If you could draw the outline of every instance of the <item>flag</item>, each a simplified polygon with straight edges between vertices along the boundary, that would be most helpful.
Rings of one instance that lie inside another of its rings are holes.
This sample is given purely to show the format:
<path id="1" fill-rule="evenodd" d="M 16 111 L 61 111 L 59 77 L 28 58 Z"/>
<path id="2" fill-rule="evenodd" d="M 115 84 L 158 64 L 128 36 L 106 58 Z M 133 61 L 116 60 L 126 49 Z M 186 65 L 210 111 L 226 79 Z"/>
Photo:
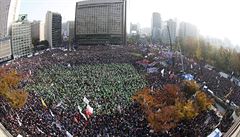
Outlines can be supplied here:
<path id="1" fill-rule="evenodd" d="M 88 105 L 90 101 L 85 97 L 84 97 L 83 101 Z"/>
<path id="2" fill-rule="evenodd" d="M 41 96 L 41 101 L 43 106 L 47 108 L 47 106 L 43 99 L 42 98 Z"/>
<path id="3" fill-rule="evenodd" d="M 83 116 L 86 121 L 87 119 L 87 117 L 82 113 L 82 109 L 79 105 L 78 107 L 79 113 Z"/>
<path id="4" fill-rule="evenodd" d="M 79 123 L 78 117 L 77 119 L 74 115 L 74 121 L 75 123 Z"/>
<path id="5" fill-rule="evenodd" d="M 49 110 L 51 115 L 52 115 L 53 118 L 54 116 L 54 115 L 52 111 L 50 110 Z"/>
<path id="6" fill-rule="evenodd" d="M 164 69 L 161 70 L 162 77 L 164 77 Z"/>
<path id="7" fill-rule="evenodd" d="M 19 126 L 22 126 L 22 123 L 21 123 L 19 115 L 17 113 L 17 119 Z"/>
<path id="8" fill-rule="evenodd" d="M 87 105 L 86 112 L 87 117 L 90 117 L 93 113 L 93 108 L 89 105 Z"/>

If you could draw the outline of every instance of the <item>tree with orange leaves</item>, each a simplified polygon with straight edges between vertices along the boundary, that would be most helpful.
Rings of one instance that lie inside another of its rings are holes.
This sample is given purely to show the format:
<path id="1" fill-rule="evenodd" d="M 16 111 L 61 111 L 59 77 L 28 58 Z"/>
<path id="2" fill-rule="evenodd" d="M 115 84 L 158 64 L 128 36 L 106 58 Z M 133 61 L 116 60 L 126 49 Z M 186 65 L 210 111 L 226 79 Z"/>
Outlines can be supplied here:
<path id="1" fill-rule="evenodd" d="M 188 98 L 195 94 L 196 92 L 200 90 L 200 88 L 198 84 L 197 85 L 196 81 L 192 80 L 193 81 L 183 81 L 182 84 L 184 93 L 186 93 L 187 97 Z"/>
<path id="2" fill-rule="evenodd" d="M 19 84 L 21 80 L 21 75 L 17 74 L 17 72 L 16 71 L 12 71 L 8 72 L 6 70 L 2 69 L 0 69 L 0 95 L 4 97 L 7 101 L 9 101 L 13 108 L 19 108 L 23 107 L 27 100 L 28 94 L 28 93 L 20 89 L 18 89 Z"/>
<path id="3" fill-rule="evenodd" d="M 198 115 L 198 111 L 195 106 L 194 102 L 190 100 L 186 102 L 182 102 L 178 100 L 177 100 L 175 105 L 178 118 L 181 120 L 186 120 L 186 119 L 188 120 L 193 118 L 197 116 Z"/>
<path id="4" fill-rule="evenodd" d="M 160 90 L 151 91 L 149 88 L 145 88 L 142 90 L 138 92 L 132 97 L 134 101 L 138 102 L 141 106 L 152 129 L 156 132 L 162 132 L 170 129 L 176 127 L 177 123 L 182 120 L 190 120 L 196 117 L 201 112 L 206 110 L 210 107 L 212 103 L 205 93 L 201 91 L 197 91 L 199 90 L 199 86 L 193 81 L 187 82 L 187 81 L 183 83 L 184 87 L 182 92 L 178 85 L 167 84 Z M 191 98 L 193 94 L 197 94 L 195 99 Z M 183 95 L 187 95 L 189 97 L 187 97 Z M 187 93 L 188 94 L 184 94 L 182 93 Z"/>
<path id="5" fill-rule="evenodd" d="M 196 94 L 196 102 L 198 106 L 199 110 L 200 111 L 204 111 L 211 107 L 211 106 L 213 102 L 214 101 L 210 100 L 204 92 L 198 91 Z"/>
<path id="6" fill-rule="evenodd" d="M 158 132 L 168 130 L 172 128 L 176 127 L 176 123 L 178 122 L 178 119 L 176 111 L 174 104 L 175 104 L 175 100 L 178 96 L 177 97 L 178 93 L 174 93 L 180 91 L 178 87 L 174 85 L 166 85 L 165 87 L 164 85 L 164 90 L 158 90 L 152 91 L 148 88 L 146 88 L 140 91 L 135 95 L 132 98 L 141 105 L 143 110 L 150 125 L 155 132 Z"/>

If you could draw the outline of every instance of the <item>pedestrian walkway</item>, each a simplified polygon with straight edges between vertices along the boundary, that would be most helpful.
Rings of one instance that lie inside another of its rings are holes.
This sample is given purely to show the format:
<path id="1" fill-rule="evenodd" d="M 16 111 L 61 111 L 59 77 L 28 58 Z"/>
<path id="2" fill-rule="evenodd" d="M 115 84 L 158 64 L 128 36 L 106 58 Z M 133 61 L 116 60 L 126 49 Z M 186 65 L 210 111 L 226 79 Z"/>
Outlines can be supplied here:
<path id="1" fill-rule="evenodd" d="M 0 122 L 0 137 L 12 137 L 12 136 L 4 127 Z"/>
<path id="2" fill-rule="evenodd" d="M 238 118 L 238 119 L 227 132 L 228 133 L 224 133 L 226 134 L 222 137 L 239 137 L 240 135 L 240 118 Z"/>

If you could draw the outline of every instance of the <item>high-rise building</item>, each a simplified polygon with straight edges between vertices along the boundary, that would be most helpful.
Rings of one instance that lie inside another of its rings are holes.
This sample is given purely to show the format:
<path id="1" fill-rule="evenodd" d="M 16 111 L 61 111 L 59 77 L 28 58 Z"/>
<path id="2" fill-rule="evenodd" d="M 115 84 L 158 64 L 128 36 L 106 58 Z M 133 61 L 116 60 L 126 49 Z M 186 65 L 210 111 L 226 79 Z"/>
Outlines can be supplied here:
<path id="1" fill-rule="evenodd" d="M 4 61 L 10 60 L 11 58 L 12 53 L 11 46 L 11 39 L 9 37 L 5 37 L 5 38 L 0 39 L 0 63 Z"/>
<path id="2" fill-rule="evenodd" d="M 68 21 L 67 23 L 67 27 L 69 31 L 68 32 L 69 39 L 71 40 L 71 41 L 75 39 L 75 21 Z"/>
<path id="3" fill-rule="evenodd" d="M 168 32 L 167 23 L 166 22 L 162 23 L 164 24 L 161 32 L 161 39 L 163 44 L 170 44 L 169 33 Z"/>
<path id="4" fill-rule="evenodd" d="M 11 46 L 11 41 L 10 37 L 11 33 L 11 26 L 13 22 L 17 19 L 18 15 L 19 8 L 20 2 L 20 0 L 0 0 L 0 62 L 2 62 L 8 60 L 12 58 L 11 55 L 12 55 Z"/>
<path id="5" fill-rule="evenodd" d="M 33 21 L 31 24 L 31 30 L 32 40 L 35 41 L 39 41 L 40 39 L 40 21 Z"/>
<path id="6" fill-rule="evenodd" d="M 69 41 L 70 40 L 73 41 L 74 40 L 75 32 L 74 34 L 75 29 L 74 31 L 75 26 L 75 22 L 73 21 L 67 21 L 67 22 L 63 24 L 62 31 L 63 35 L 67 37 Z"/>
<path id="7" fill-rule="evenodd" d="M 171 39 L 171 41 L 173 45 L 176 41 L 176 39 L 177 25 L 176 21 L 175 21 L 171 19 L 167 21 L 166 21 L 164 25 L 162 30 L 162 34 L 161 39 L 162 37 L 162 41 L 164 44 L 168 44 L 169 46 L 170 42 L 170 37 Z"/>
<path id="8" fill-rule="evenodd" d="M 87 0 L 83 1 L 77 2 L 76 6 L 75 27 L 75 37 L 78 44 L 86 45 L 91 44 L 126 44 L 126 0 Z"/>
<path id="9" fill-rule="evenodd" d="M 59 13 L 55 13 L 50 11 L 48 11 L 46 15 L 45 24 L 45 38 L 49 43 L 49 45 L 52 49 L 53 47 L 57 47 L 61 46 L 62 42 L 62 37 L 61 33 L 62 29 L 62 17 Z"/>
<path id="10" fill-rule="evenodd" d="M 62 35 L 65 35 L 66 34 L 68 30 L 67 26 L 67 22 L 63 22 L 65 23 L 62 23 Z"/>
<path id="11" fill-rule="evenodd" d="M 151 28 L 149 27 L 150 28 L 146 27 L 145 28 L 141 28 L 140 31 L 140 35 L 149 36 L 151 36 Z"/>
<path id="12" fill-rule="evenodd" d="M 15 21 L 17 20 L 18 16 L 18 15 L 20 0 L 0 0 L 0 37 L 4 37 L 10 35 L 11 31 L 11 24 Z"/>
<path id="13" fill-rule="evenodd" d="M 19 15 L 19 20 L 15 23 L 12 24 L 12 44 L 13 54 L 14 58 L 18 58 L 27 56 L 32 54 L 32 48 L 31 31 L 31 24 L 28 20 L 27 22 L 27 15 Z"/>
<path id="14" fill-rule="evenodd" d="M 154 12 L 152 15 L 152 29 L 151 27 L 152 31 L 151 29 L 152 33 L 152 41 L 153 43 L 157 43 L 160 42 L 161 32 L 161 17 L 160 13 Z"/>
<path id="15" fill-rule="evenodd" d="M 140 34 L 140 24 L 136 24 L 130 23 L 130 35 L 135 35 Z"/>
<path id="16" fill-rule="evenodd" d="M 196 37 L 194 38 L 198 37 L 199 33 L 198 34 L 198 30 L 196 26 L 189 23 L 183 22 L 181 22 L 179 28 L 179 37 L 181 38 L 192 37 Z"/>
<path id="17" fill-rule="evenodd" d="M 40 22 L 40 41 L 46 40 L 45 39 L 45 23 L 44 22 Z"/>

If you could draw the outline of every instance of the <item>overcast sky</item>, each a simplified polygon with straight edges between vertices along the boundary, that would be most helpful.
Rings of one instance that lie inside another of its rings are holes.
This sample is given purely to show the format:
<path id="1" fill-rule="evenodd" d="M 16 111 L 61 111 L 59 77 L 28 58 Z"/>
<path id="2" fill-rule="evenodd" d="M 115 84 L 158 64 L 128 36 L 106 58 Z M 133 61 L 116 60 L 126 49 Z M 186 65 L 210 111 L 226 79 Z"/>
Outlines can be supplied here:
<path id="1" fill-rule="evenodd" d="M 152 12 L 159 12 L 161 15 L 163 20 L 166 20 L 170 18 L 176 18 L 180 21 L 184 21 L 189 22 L 196 25 L 200 31 L 201 34 L 206 35 L 222 38 L 227 37 L 233 42 L 231 43 L 240 45 L 240 7 L 239 9 L 240 1 L 238 0 L 128 0 L 128 21 L 128 25 L 131 22 L 136 23 L 140 23 L 142 27 L 151 27 L 151 16 Z M 75 12 L 75 7 L 77 0 L 21 0 L 21 13 L 27 13 L 29 20 L 44 20 L 45 15 L 48 10 L 61 13 L 64 21 L 70 20 L 74 20 Z"/>

